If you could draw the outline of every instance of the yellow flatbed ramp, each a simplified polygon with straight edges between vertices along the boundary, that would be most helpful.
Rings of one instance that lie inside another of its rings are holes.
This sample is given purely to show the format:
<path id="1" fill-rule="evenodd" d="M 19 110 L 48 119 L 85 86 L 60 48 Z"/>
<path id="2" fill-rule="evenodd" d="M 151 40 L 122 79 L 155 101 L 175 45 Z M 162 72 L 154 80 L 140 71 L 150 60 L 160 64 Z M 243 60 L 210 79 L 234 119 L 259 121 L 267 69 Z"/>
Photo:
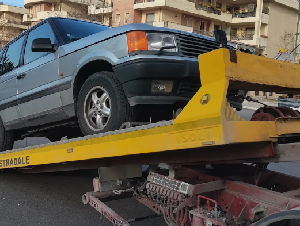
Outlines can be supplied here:
<path id="1" fill-rule="evenodd" d="M 228 89 L 260 90 L 300 94 L 300 65 L 293 64 L 225 49 L 220 49 L 212 52 L 199 56 L 199 63 L 202 86 L 176 119 L 147 125 L 64 141 L 3 152 L 0 156 L 0 168 L 18 168 L 44 166 L 64 166 L 73 164 L 75 168 L 85 168 L 96 164 L 96 166 L 131 163 L 157 163 L 161 162 L 186 163 L 211 161 L 234 160 L 270 157 L 275 155 L 275 144 L 281 136 L 292 134 L 300 134 L 300 118 L 279 118 L 275 121 L 244 121 L 228 103 L 226 97 Z"/>

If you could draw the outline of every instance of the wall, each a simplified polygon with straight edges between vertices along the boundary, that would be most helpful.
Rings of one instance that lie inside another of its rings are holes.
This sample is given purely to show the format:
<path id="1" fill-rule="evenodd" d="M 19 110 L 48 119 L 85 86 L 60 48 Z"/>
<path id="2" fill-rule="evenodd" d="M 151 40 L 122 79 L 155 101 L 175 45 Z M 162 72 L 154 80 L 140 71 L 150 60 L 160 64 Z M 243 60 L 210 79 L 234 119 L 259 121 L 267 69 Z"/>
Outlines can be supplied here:
<path id="1" fill-rule="evenodd" d="M 120 14 L 120 24 L 118 25 L 124 25 L 125 23 L 126 13 L 129 13 L 129 23 L 138 22 L 141 18 L 141 12 L 138 12 L 136 13 L 140 15 L 133 15 L 135 14 L 134 7 L 134 0 L 117 0 L 113 1 L 113 14 L 112 12 L 113 23 L 112 21 L 113 26 L 117 26 L 116 20 L 117 18 L 116 14 Z"/>
<path id="2" fill-rule="evenodd" d="M 282 37 L 283 36 L 285 32 L 291 32 L 294 34 L 296 33 L 297 11 L 291 8 L 285 7 L 282 5 L 274 3 L 270 3 L 269 21 L 271 21 L 268 26 L 268 41 L 266 51 L 267 56 L 272 58 L 276 56 L 280 47 L 280 37 Z"/>
<path id="3" fill-rule="evenodd" d="M 213 26 L 212 23 L 213 25 L 212 21 L 202 18 L 188 15 L 184 14 L 182 14 L 181 21 L 181 25 L 187 26 L 187 22 L 188 18 L 192 18 L 193 20 L 193 27 L 194 29 L 198 29 L 199 31 L 200 27 L 200 23 L 203 22 L 205 23 L 205 30 L 207 31 L 212 31 L 213 29 L 211 30 L 210 27 Z"/>
<path id="4" fill-rule="evenodd" d="M 22 29 L 14 27 L 4 26 L 0 26 L 0 45 L 2 46 L 4 45 L 18 35 L 22 32 Z"/>
<path id="5" fill-rule="evenodd" d="M 10 12 L 5 12 L 4 15 L 4 19 L 7 20 L 17 22 L 17 23 L 21 23 L 23 18 L 23 15 Z"/>
<path id="6" fill-rule="evenodd" d="M 154 13 L 154 20 L 155 22 L 159 22 L 162 21 L 161 18 L 161 14 L 160 10 L 150 10 L 148 11 L 143 11 L 142 14 L 142 23 L 146 23 L 146 15 L 149 14 Z"/>
<path id="7" fill-rule="evenodd" d="M 179 24 L 181 24 L 181 20 L 182 14 L 174 11 L 163 9 L 161 11 L 161 21 L 168 21 L 173 22 Z"/>

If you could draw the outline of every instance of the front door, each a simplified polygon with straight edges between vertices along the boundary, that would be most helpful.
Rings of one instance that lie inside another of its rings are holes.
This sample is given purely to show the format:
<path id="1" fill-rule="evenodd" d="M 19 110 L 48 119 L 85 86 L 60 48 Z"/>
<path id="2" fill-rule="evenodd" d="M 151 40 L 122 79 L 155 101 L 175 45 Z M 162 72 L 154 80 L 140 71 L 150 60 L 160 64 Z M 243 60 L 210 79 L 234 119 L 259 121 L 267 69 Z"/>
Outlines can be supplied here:
<path id="1" fill-rule="evenodd" d="M 23 36 L 8 46 L 5 51 L 2 50 L 1 64 L 0 79 L 0 115 L 2 120 L 4 124 L 7 129 L 12 129 L 17 127 L 23 127 L 22 121 L 20 119 L 20 113 L 18 109 L 17 100 L 17 88 L 16 79 L 18 72 L 18 68 L 20 64 L 20 58 L 25 37 Z"/>
<path id="2" fill-rule="evenodd" d="M 19 79 L 17 80 L 19 108 L 23 120 L 27 126 L 36 126 L 60 120 L 60 114 L 62 114 L 61 107 L 62 109 L 62 102 L 60 97 L 59 86 L 58 55 L 57 53 L 39 52 L 32 52 L 31 48 L 33 40 L 39 38 L 49 38 L 53 44 L 57 42 L 51 26 L 46 22 L 29 32 L 27 40 L 24 55 L 24 65 L 19 68 Z"/>

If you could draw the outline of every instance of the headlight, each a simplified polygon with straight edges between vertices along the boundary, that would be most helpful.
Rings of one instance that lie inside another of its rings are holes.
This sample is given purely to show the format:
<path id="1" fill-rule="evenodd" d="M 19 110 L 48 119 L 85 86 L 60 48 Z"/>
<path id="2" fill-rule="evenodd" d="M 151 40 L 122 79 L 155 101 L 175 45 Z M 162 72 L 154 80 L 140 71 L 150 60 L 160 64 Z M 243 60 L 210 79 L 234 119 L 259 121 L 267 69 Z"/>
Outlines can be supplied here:
<path id="1" fill-rule="evenodd" d="M 171 93 L 173 88 L 173 83 L 175 82 L 168 80 L 153 80 L 151 86 L 151 92 L 154 93 Z"/>
<path id="2" fill-rule="evenodd" d="M 170 47 L 175 46 L 175 48 L 165 49 L 163 51 L 173 52 L 177 52 L 177 47 L 176 43 L 175 36 L 170 34 L 154 33 L 146 33 L 147 37 L 148 49 L 151 50 L 159 50 L 163 47 Z"/>

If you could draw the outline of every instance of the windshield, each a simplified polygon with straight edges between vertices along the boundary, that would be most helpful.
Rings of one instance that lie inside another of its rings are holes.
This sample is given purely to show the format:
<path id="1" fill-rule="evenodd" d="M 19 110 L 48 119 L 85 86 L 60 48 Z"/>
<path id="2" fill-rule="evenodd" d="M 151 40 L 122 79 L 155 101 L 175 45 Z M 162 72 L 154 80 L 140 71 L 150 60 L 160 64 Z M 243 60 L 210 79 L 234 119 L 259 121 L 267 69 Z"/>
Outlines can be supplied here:
<path id="1" fill-rule="evenodd" d="M 112 28 L 108 27 L 95 23 L 70 19 L 62 19 L 62 18 L 58 20 L 58 21 L 61 26 L 62 30 L 66 33 L 67 38 L 72 42 L 72 41 L 76 41 L 80 39 L 99 32 L 110 29 Z"/>

